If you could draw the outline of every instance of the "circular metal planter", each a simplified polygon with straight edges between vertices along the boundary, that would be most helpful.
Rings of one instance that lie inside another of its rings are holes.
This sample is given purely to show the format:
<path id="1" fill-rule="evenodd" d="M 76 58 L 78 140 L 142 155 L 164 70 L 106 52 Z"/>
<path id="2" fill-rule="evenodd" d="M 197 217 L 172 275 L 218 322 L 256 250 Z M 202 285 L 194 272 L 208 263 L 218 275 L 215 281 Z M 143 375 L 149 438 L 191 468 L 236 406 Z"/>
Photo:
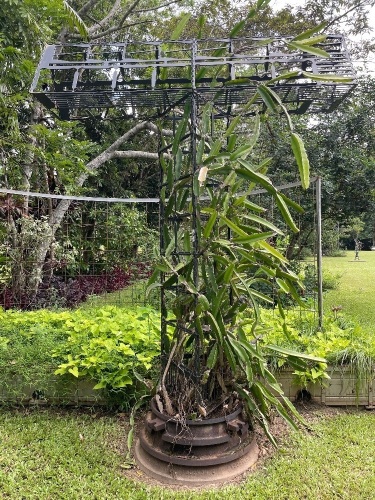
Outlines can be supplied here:
<path id="1" fill-rule="evenodd" d="M 253 433 L 249 431 L 249 424 L 242 416 L 242 408 L 240 407 L 230 414 L 220 417 L 202 420 L 191 420 L 181 421 L 167 416 L 159 412 L 154 401 L 151 402 L 151 411 L 146 415 L 145 424 L 140 431 L 135 450 L 135 454 L 139 467 L 150 476 L 165 483 L 174 484 L 188 484 L 192 486 L 202 486 L 230 480 L 244 472 L 255 463 L 258 457 L 258 449 Z"/>

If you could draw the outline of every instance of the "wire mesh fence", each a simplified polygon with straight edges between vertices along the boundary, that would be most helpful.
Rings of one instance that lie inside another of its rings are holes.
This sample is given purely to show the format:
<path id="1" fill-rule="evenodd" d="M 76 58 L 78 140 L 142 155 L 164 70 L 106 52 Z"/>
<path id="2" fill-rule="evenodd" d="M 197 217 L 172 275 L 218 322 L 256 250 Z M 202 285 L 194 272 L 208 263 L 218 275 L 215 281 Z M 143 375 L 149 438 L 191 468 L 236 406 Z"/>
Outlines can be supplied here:
<path id="1" fill-rule="evenodd" d="M 62 199 L 34 197 L 10 193 L 1 195 L 0 228 L 0 303 L 4 308 L 74 307 L 88 301 L 116 304 L 143 304 L 145 300 L 144 294 L 145 282 L 151 271 L 158 242 L 158 207 L 146 200 L 132 202 L 128 200 L 117 201 L 94 199 Z M 57 214 L 64 209 L 64 213 L 57 224 Z"/>
<path id="2" fill-rule="evenodd" d="M 12 308 L 31 309 L 46 307 L 75 307 L 84 303 L 89 304 L 143 305 L 150 302 L 158 309 L 159 305 L 157 294 L 146 300 L 145 293 L 147 280 L 154 267 L 159 245 L 159 212 L 158 199 L 108 199 L 81 197 L 56 197 L 52 195 L 24 194 L 9 191 L 0 194 L 0 305 L 6 309 Z M 303 191 L 298 182 L 280 187 L 284 195 L 303 207 L 303 214 L 295 210 L 293 214 L 300 232 L 294 234 L 288 229 L 269 195 L 261 190 L 253 193 L 250 200 L 265 208 L 265 217 L 283 231 L 283 235 L 275 235 L 269 242 L 289 259 L 292 270 L 303 278 L 306 287 L 301 293 L 315 308 L 317 301 L 317 272 L 316 203 L 315 182 L 309 190 Z M 59 223 L 56 223 L 56 214 L 60 208 L 64 201 L 64 214 Z"/>

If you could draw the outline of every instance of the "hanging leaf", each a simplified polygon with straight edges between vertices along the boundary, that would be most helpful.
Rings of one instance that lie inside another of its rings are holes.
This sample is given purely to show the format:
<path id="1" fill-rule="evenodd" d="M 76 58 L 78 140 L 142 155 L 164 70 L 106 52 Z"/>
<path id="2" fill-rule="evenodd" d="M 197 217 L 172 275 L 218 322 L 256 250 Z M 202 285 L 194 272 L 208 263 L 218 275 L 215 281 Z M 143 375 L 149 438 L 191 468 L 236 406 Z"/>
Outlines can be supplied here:
<path id="1" fill-rule="evenodd" d="M 287 109 L 282 102 L 278 94 L 274 92 L 271 88 L 267 87 L 264 88 L 266 88 L 268 93 L 279 106 L 282 110 L 287 120 L 289 130 L 292 131 L 294 127 L 293 126 L 290 115 Z M 269 86 L 269 81 L 268 84 Z"/>
<path id="2" fill-rule="evenodd" d="M 290 292 L 290 290 L 287 284 L 284 280 L 277 278 L 276 277 L 276 281 L 278 285 L 285 293 L 289 294 Z"/>
<path id="3" fill-rule="evenodd" d="M 287 224 L 292 230 L 292 231 L 296 233 L 300 231 L 294 222 L 294 221 L 289 211 L 287 206 L 284 201 L 282 197 L 280 197 L 279 193 L 276 193 L 275 198 L 276 203 L 282 215 L 284 220 Z"/>
<path id="4" fill-rule="evenodd" d="M 207 314 L 207 318 L 210 325 L 213 333 L 214 333 L 217 340 L 222 344 L 224 335 L 225 335 L 225 330 L 224 333 L 221 329 L 214 316 L 208 310 Z"/>
<path id="5" fill-rule="evenodd" d="M 266 219 L 263 218 L 252 214 L 246 214 L 242 216 L 245 219 L 250 220 L 261 225 L 266 227 L 270 229 L 276 233 L 281 235 L 284 233 L 279 229 L 272 223 Z"/>
<path id="6" fill-rule="evenodd" d="M 291 133 L 291 145 L 299 170 L 302 186 L 305 190 L 309 187 L 310 177 L 310 167 L 308 158 L 303 141 L 299 135 L 295 133 Z"/>
<path id="7" fill-rule="evenodd" d="M 300 50 L 300 51 L 315 55 L 320 57 L 329 58 L 331 55 L 327 52 L 319 48 L 315 47 L 308 46 L 302 43 L 292 41 L 294 42 L 288 42 L 288 47 L 294 49 Z"/>
<path id="8" fill-rule="evenodd" d="M 283 73 L 272 79 L 267 81 L 267 85 L 268 87 L 274 83 L 279 82 L 280 80 L 284 81 L 285 80 L 291 80 L 297 77 L 301 74 L 300 70 L 296 70 L 287 73 Z"/>
<path id="9" fill-rule="evenodd" d="M 231 38 L 235 38 L 242 30 L 245 26 L 247 21 L 247 19 L 244 19 L 236 24 L 232 29 L 230 32 L 229 37 Z"/>
<path id="10" fill-rule="evenodd" d="M 330 83 L 328 82 L 343 83 L 349 83 L 353 81 L 353 77 L 347 77 L 339 75 L 325 73 L 323 74 L 316 74 L 308 72 L 302 72 L 303 76 L 312 80 L 325 82 Z"/>
<path id="11" fill-rule="evenodd" d="M 174 157 L 177 153 L 178 149 L 180 148 L 180 144 L 184 135 L 186 131 L 187 126 L 190 114 L 190 102 L 188 101 L 185 106 L 184 111 L 184 113 L 180 121 L 175 134 L 172 147 L 172 153 Z"/>
<path id="12" fill-rule="evenodd" d="M 217 362 L 218 358 L 218 353 L 219 351 L 217 343 L 215 343 L 210 352 L 208 356 L 206 366 L 207 364 L 207 368 L 212 369 L 214 368 Z"/>
<path id="13" fill-rule="evenodd" d="M 224 339 L 223 346 L 224 352 L 227 359 L 230 367 L 233 373 L 235 373 L 237 365 L 235 355 L 234 357 L 233 352 L 231 346 L 228 342 L 227 339 Z"/>
<path id="14" fill-rule="evenodd" d="M 247 237 L 249 235 L 244 231 L 237 225 L 234 222 L 227 218 L 223 216 L 220 216 L 220 219 L 233 231 L 241 236 Z"/>
<path id="15" fill-rule="evenodd" d="M 88 29 L 84 22 L 75 10 L 70 6 L 66 0 L 63 0 L 63 8 L 67 15 L 67 19 L 69 24 L 72 29 L 76 28 L 84 40 L 87 40 L 89 35 L 88 33 Z"/>
<path id="16" fill-rule="evenodd" d="M 224 135 L 224 137 L 229 137 L 235 129 L 237 126 L 240 120 L 242 120 L 242 116 L 235 116 L 237 117 L 233 118 L 228 127 Z"/>
<path id="17" fill-rule="evenodd" d="M 317 33 L 322 30 L 326 27 L 328 23 L 325 20 L 324 22 L 316 26 L 315 27 L 305 31 L 297 36 L 293 38 L 293 41 L 298 41 L 303 40 L 308 38 L 315 33 Z"/>
<path id="18" fill-rule="evenodd" d="M 187 24 L 191 16 L 191 13 L 186 13 L 182 15 L 181 19 L 172 33 L 169 39 L 173 41 L 179 39 Z"/>
<path id="19" fill-rule="evenodd" d="M 233 161 L 237 159 L 242 157 L 246 157 L 250 152 L 252 150 L 253 146 L 249 144 L 245 144 L 245 145 L 240 146 L 237 150 L 230 155 L 230 161 Z"/>
<path id="20" fill-rule="evenodd" d="M 264 346 L 266 348 L 273 351 L 274 352 L 292 357 L 306 360 L 313 361 L 317 363 L 321 362 L 322 363 L 327 363 L 327 359 L 319 357 L 296 351 L 282 347 L 270 344 L 268 344 Z"/>
<path id="21" fill-rule="evenodd" d="M 318 35 L 316 36 L 302 40 L 301 38 L 299 41 L 299 43 L 305 45 L 315 45 L 321 43 L 325 41 L 327 37 L 326 35 Z"/>
<path id="22" fill-rule="evenodd" d="M 259 85 L 257 89 L 258 94 L 259 94 L 263 101 L 269 109 L 273 112 L 277 112 L 277 106 L 274 97 L 271 93 L 269 89 L 264 85 Z"/>
<path id="23" fill-rule="evenodd" d="M 227 147 L 228 152 L 233 152 L 237 139 L 237 135 L 235 134 L 231 134 L 229 137 Z"/>
<path id="24" fill-rule="evenodd" d="M 272 184 L 271 180 L 266 176 L 260 173 L 254 171 L 250 169 L 246 163 L 239 159 L 239 163 L 246 168 L 236 168 L 236 172 L 241 176 L 256 183 L 261 185 L 264 188 L 271 194 L 276 194 L 276 188 Z"/>
<path id="25" fill-rule="evenodd" d="M 299 213 L 303 214 L 305 211 L 303 207 L 297 203 L 292 200 L 283 193 L 279 191 L 279 195 L 284 201 L 287 205 L 295 210 Z"/>
<path id="26" fill-rule="evenodd" d="M 264 249 L 274 257 L 278 260 L 287 263 L 288 261 L 281 253 L 265 241 L 262 241 L 258 242 L 258 245 Z"/>
<path id="27" fill-rule="evenodd" d="M 251 244 L 262 240 L 266 240 L 275 234 L 272 232 L 263 232 L 265 233 L 260 233 L 250 234 L 246 236 L 242 236 L 237 238 L 233 238 L 233 243 Z"/>
<path id="28" fill-rule="evenodd" d="M 218 215 L 216 211 L 211 214 L 209 219 L 204 229 L 203 233 L 203 237 L 205 238 L 209 238 L 209 237 L 217 219 Z"/>
<path id="29" fill-rule="evenodd" d="M 179 179 L 181 174 L 182 160 L 182 151 L 179 147 L 175 157 L 175 179 L 177 180 Z"/>

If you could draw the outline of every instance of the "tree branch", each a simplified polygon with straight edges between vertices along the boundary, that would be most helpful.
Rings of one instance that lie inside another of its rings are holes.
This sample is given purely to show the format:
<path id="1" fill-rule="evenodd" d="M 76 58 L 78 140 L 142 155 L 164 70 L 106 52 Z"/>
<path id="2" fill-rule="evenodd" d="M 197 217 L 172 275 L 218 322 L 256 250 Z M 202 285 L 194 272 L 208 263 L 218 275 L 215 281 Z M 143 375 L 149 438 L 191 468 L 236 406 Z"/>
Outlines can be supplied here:
<path id="1" fill-rule="evenodd" d="M 112 158 L 140 158 L 152 160 L 158 160 L 159 156 L 158 153 L 156 153 L 140 151 L 126 150 L 128 151 L 116 151 L 112 153 Z"/>
<path id="2" fill-rule="evenodd" d="M 146 12 L 155 11 L 168 6 L 172 4 L 176 4 L 181 2 L 183 0 L 172 0 L 170 1 L 158 6 L 145 9 L 140 9 L 133 12 L 136 13 L 141 13 Z"/>
<path id="3" fill-rule="evenodd" d="M 125 24 L 120 27 L 117 26 L 109 29 L 103 32 L 98 33 L 90 36 L 91 41 L 92 40 L 97 40 L 106 36 L 114 33 L 137 25 L 144 24 L 152 23 L 153 22 L 151 19 L 147 20 L 136 22 L 132 22 L 128 24 Z M 74 38 L 78 38 L 78 34 L 77 36 Z"/>
<path id="4" fill-rule="evenodd" d="M 103 25 L 104 26 L 113 18 L 120 8 L 121 0 L 116 0 L 113 6 L 107 16 L 100 21 L 101 22 L 97 21 L 97 24 L 96 24 L 88 29 L 89 34 L 94 33 L 98 28 L 103 29 Z"/>
<path id="5" fill-rule="evenodd" d="M 360 7 L 365 5 L 367 2 L 367 0 L 360 0 L 360 1 L 350 8 L 347 11 L 340 15 L 335 18 L 327 24 L 323 31 L 325 31 L 334 24 L 336 23 L 345 17 L 353 11 Z"/>
<path id="6" fill-rule="evenodd" d="M 96 5 L 101 0 L 88 0 L 88 2 L 78 11 L 78 15 L 82 17 L 84 15 Z"/>
<path id="7" fill-rule="evenodd" d="M 98 169 L 101 165 L 113 158 L 141 158 L 155 160 L 158 158 L 158 154 L 149 152 L 137 151 L 118 151 L 118 148 L 127 141 L 143 130 L 148 130 L 159 134 L 159 129 L 155 124 L 145 121 L 134 126 L 115 141 L 104 151 L 92 160 L 86 164 L 86 171 L 79 176 L 76 182 L 76 187 L 81 187 L 91 173 Z M 71 200 L 61 200 L 54 210 L 50 220 L 50 224 L 52 228 L 52 233 L 54 234 L 60 225 L 65 214 L 71 204 Z M 169 137 L 173 136 L 173 131 L 163 129 L 162 134 Z"/>

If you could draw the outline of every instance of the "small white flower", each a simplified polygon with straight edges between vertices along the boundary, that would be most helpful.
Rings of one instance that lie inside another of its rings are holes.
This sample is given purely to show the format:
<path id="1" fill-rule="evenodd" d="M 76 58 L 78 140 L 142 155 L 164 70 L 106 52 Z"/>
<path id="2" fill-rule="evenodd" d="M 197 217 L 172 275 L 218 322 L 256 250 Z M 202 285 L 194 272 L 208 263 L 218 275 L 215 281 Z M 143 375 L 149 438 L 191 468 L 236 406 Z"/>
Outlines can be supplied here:
<path id="1" fill-rule="evenodd" d="M 198 181 L 199 181 L 201 187 L 203 185 L 206 179 L 208 171 L 208 167 L 204 166 L 202 168 L 201 166 L 198 177 Z"/>

